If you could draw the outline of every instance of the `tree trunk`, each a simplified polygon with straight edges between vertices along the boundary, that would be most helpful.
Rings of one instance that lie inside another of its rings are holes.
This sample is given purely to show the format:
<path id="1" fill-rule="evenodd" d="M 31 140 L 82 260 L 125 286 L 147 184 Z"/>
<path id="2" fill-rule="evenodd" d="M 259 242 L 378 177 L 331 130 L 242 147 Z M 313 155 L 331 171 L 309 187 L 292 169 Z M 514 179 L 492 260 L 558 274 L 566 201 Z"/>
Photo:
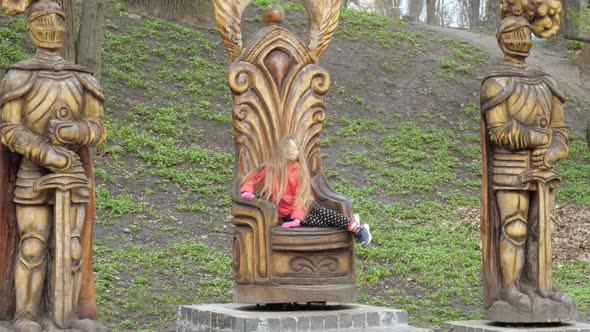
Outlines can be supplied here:
<path id="1" fill-rule="evenodd" d="M 401 0 L 394 0 L 390 2 L 391 7 L 389 9 L 389 16 L 395 19 L 400 19 L 401 17 Z"/>
<path id="2" fill-rule="evenodd" d="M 145 9 L 149 12 L 158 17 L 166 19 L 172 19 L 182 21 L 195 21 L 208 22 L 212 20 L 213 16 L 213 10 L 212 1 L 208 0 L 126 0 L 129 4 L 141 7 Z"/>
<path id="3" fill-rule="evenodd" d="M 62 52 L 62 56 L 69 61 L 75 62 L 77 57 L 76 52 L 76 37 L 75 28 L 74 5 L 74 0 L 52 0 L 60 5 L 65 13 L 66 17 L 66 31 L 64 45 Z"/>
<path id="4" fill-rule="evenodd" d="M 349 0 L 341 0 L 341 5 L 343 8 L 347 8 L 348 6 Z"/>
<path id="5" fill-rule="evenodd" d="M 436 0 L 426 0 L 427 6 L 427 24 L 431 25 L 435 25 L 437 24 L 436 15 Z"/>
<path id="6" fill-rule="evenodd" d="M 104 33 L 104 14 L 105 0 L 84 0 L 82 3 L 82 14 L 78 42 L 79 47 L 78 52 L 77 63 L 89 67 L 95 74 L 95 76 L 100 82 L 102 61 L 101 60 L 101 50 Z"/>
<path id="7" fill-rule="evenodd" d="M 579 36 L 579 25 L 577 21 L 577 17 L 582 9 L 582 5 L 580 0 L 564 0 L 563 3 L 563 9 L 561 13 L 561 24 L 559 32 L 562 35 L 567 38 L 575 38 Z"/>
<path id="8" fill-rule="evenodd" d="M 496 0 L 485 0 L 485 11 L 484 18 L 485 26 L 488 28 L 495 28 L 500 19 L 500 6 L 499 8 L 500 2 Z"/>
<path id="9" fill-rule="evenodd" d="M 423 10 L 424 4 L 424 0 L 409 0 L 409 10 L 408 15 L 414 20 L 419 20 L 421 16 Z"/>
<path id="10" fill-rule="evenodd" d="M 436 9 L 436 19 L 437 25 L 444 26 L 446 25 L 445 19 L 446 19 L 446 10 L 445 0 L 437 0 Z"/>
<path id="11" fill-rule="evenodd" d="M 375 0 L 374 5 L 375 11 L 380 14 L 384 15 L 389 16 L 395 19 L 399 19 L 401 16 L 401 11 L 400 4 L 401 0 Z"/>
<path id="12" fill-rule="evenodd" d="M 480 11 L 481 1 L 479 0 L 470 0 L 468 1 L 469 5 L 469 20 L 470 28 L 474 28 L 479 26 L 480 24 Z"/>

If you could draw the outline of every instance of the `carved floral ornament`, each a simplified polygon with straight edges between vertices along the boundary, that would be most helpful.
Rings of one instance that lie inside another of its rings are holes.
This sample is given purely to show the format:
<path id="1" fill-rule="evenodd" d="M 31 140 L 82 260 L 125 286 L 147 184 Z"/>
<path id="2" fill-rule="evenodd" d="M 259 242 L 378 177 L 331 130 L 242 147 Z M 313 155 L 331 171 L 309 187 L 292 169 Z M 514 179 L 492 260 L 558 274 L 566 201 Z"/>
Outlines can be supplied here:
<path id="1" fill-rule="evenodd" d="M 530 22 L 533 33 L 538 37 L 543 38 L 549 38 L 556 34 L 560 24 L 560 17 L 559 15 L 562 9 L 562 5 L 560 0 L 501 0 L 502 10 L 502 17 L 504 18 L 508 16 L 522 16 Z"/>
<path id="2" fill-rule="evenodd" d="M 3 12 L 8 15 L 13 16 L 19 14 L 23 12 L 29 7 L 30 7 L 34 0 L 0 0 L 0 11 Z"/>

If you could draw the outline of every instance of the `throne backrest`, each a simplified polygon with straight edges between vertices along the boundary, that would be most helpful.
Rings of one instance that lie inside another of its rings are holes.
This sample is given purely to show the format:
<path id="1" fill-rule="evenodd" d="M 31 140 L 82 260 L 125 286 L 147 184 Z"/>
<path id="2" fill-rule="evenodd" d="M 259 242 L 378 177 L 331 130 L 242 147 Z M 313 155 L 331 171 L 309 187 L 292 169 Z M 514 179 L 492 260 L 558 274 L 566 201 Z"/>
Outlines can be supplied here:
<path id="1" fill-rule="evenodd" d="M 325 116 L 324 99 L 330 85 L 330 77 L 327 71 L 317 64 L 320 55 L 327 45 L 337 24 L 340 5 L 340 0 L 316 1 L 304 1 L 311 18 L 310 42 L 306 44 L 294 34 L 278 25 L 282 18 L 282 10 L 276 6 L 268 7 L 264 16 L 270 26 L 260 30 L 246 48 L 242 46 L 239 25 L 239 17 L 249 1 L 215 0 L 215 6 L 219 30 L 229 51 L 232 62 L 229 69 L 229 85 L 233 94 L 233 123 L 235 139 L 236 163 L 236 177 L 240 178 L 269 158 L 274 145 L 278 143 L 281 137 L 288 136 L 294 137 L 305 151 L 310 172 L 312 176 L 320 172 L 322 167 L 319 149 L 319 136 Z"/>

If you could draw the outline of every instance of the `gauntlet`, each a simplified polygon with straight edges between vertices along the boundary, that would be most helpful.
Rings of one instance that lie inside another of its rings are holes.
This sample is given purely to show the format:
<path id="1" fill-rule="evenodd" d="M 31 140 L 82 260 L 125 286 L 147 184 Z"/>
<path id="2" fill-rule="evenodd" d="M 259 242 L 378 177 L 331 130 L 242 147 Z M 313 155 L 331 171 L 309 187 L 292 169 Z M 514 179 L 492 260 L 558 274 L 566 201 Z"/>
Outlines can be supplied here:
<path id="1" fill-rule="evenodd" d="M 509 147 L 510 149 L 515 150 L 544 146 L 550 144 L 552 140 L 552 131 L 553 130 L 534 126 L 526 126 L 521 124 L 516 120 L 514 119 L 508 122 L 500 124 L 493 124 L 488 126 L 491 141 L 497 145 Z"/>
<path id="2" fill-rule="evenodd" d="M 97 146 L 104 141 L 106 137 L 104 137 L 106 132 L 103 120 L 98 120 L 92 119 L 72 122 L 53 119 L 49 123 L 49 134 L 51 138 L 52 144 L 57 145 L 93 146 Z"/>

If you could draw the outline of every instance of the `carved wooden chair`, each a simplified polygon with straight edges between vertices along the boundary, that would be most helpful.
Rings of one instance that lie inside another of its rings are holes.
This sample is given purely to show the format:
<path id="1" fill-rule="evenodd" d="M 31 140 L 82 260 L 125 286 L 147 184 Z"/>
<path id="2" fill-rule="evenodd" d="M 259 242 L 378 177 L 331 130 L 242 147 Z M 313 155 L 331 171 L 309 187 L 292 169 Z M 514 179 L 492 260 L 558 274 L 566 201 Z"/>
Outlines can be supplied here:
<path id="1" fill-rule="evenodd" d="M 236 167 L 232 191 L 232 211 L 234 228 L 233 255 L 236 285 L 234 291 L 234 301 L 242 303 L 276 303 L 309 302 L 344 303 L 356 301 L 354 240 L 347 230 L 328 228 L 309 228 L 281 229 L 277 209 L 270 201 L 242 199 L 240 195 L 241 182 L 246 174 L 267 160 L 274 144 L 278 144 L 281 137 L 293 136 L 306 152 L 314 197 L 318 203 L 352 216 L 352 202 L 336 192 L 330 187 L 323 174 L 319 146 L 319 136 L 325 116 L 324 97 L 330 87 L 330 75 L 317 64 L 321 53 L 327 46 L 338 23 L 340 0 L 303 1 L 311 18 L 310 43 L 306 44 L 289 31 L 279 26 L 284 17 L 281 9 L 276 6 L 268 7 L 263 16 L 269 26 L 261 30 L 247 48 L 242 45 L 239 25 L 241 14 L 250 1 L 215 0 L 215 10 L 219 31 L 230 54 L 229 85 L 233 94 L 233 120 L 235 139 Z"/>

